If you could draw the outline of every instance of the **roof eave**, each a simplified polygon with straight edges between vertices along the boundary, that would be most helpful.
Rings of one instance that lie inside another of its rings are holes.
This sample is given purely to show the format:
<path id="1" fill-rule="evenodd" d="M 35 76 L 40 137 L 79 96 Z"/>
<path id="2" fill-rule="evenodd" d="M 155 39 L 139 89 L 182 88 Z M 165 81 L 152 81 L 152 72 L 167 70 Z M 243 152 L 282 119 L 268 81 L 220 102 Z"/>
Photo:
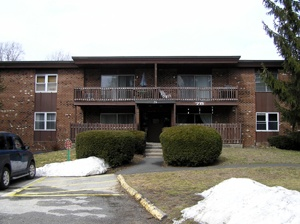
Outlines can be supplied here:
<path id="1" fill-rule="evenodd" d="M 74 63 L 73 61 L 5 61 L 3 62 L 4 61 L 0 62 L 0 68 L 11 69 L 18 69 L 22 68 L 33 69 L 48 69 L 71 68 L 78 68 Z"/>
<path id="2" fill-rule="evenodd" d="M 284 60 L 240 60 L 238 64 L 236 65 L 239 67 L 246 67 L 261 68 L 264 64 L 267 67 L 274 67 L 278 68 L 283 67 L 283 64 Z"/>
<path id="3" fill-rule="evenodd" d="M 235 64 L 239 62 L 240 56 L 133 56 L 129 57 L 121 56 L 113 56 L 111 57 L 72 57 L 75 64 L 79 66 L 90 65 L 96 65 L 129 64 Z"/>

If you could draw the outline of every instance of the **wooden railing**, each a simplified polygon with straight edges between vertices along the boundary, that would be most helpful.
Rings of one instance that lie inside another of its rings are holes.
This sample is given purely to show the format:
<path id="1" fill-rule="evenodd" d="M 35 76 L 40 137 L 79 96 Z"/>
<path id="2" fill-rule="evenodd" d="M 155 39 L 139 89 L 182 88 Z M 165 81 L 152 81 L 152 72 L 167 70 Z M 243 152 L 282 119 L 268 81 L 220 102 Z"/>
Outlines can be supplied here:
<path id="1" fill-rule="evenodd" d="M 215 129 L 220 134 L 222 138 L 223 144 L 242 144 L 242 129 L 241 124 L 237 123 L 211 123 L 209 124 L 194 124 L 197 125 L 201 125 L 211 127 Z M 179 125 L 191 125 L 189 124 L 176 124 Z"/>
<path id="2" fill-rule="evenodd" d="M 94 130 L 135 130 L 135 125 L 133 124 L 111 124 L 93 123 L 85 123 L 81 124 L 77 123 L 72 123 L 70 126 L 70 138 L 74 143 L 77 134 L 85 131 Z"/>
<path id="3" fill-rule="evenodd" d="M 224 123 L 214 123 L 210 124 L 205 124 L 203 125 L 208 126 L 216 129 L 219 134 L 221 135 L 223 142 L 223 144 L 241 144 L 242 142 L 242 129 L 241 124 L 231 123 L 228 124 Z"/>
<path id="4" fill-rule="evenodd" d="M 241 124 L 231 123 L 214 123 L 210 124 L 200 124 L 203 125 L 208 126 L 216 129 L 220 134 L 222 138 L 223 142 L 223 144 L 240 144 L 242 143 L 241 134 Z M 71 134 L 70 139 L 74 142 L 77 134 L 81 132 L 87 131 L 90 130 L 135 130 L 135 125 L 133 124 L 111 124 L 91 123 L 85 123 L 81 124 L 71 124 Z M 184 124 L 176 124 L 179 125 L 186 125 Z"/>
<path id="5" fill-rule="evenodd" d="M 131 87 L 109 88 L 100 88 L 85 87 L 74 89 L 74 101 L 124 101 L 147 100 L 169 100 L 192 101 L 236 101 L 238 98 L 238 91 L 237 87 L 207 87 L 203 88 L 189 87 Z"/>

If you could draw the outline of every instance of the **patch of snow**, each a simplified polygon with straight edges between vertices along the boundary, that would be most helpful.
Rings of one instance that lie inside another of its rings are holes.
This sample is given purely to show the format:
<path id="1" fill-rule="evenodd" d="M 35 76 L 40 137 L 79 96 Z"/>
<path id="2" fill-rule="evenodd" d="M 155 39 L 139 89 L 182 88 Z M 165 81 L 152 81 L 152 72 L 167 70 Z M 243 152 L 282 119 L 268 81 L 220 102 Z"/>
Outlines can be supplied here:
<path id="1" fill-rule="evenodd" d="M 231 178 L 197 195 L 201 195 L 204 199 L 193 206 L 182 210 L 182 219 L 178 221 L 174 221 L 174 224 L 178 224 L 190 219 L 203 224 L 241 224 L 239 223 L 248 224 L 300 224 L 300 192 L 292 190 L 289 190 L 279 186 L 273 187 L 269 187 L 250 179 L 244 178 Z"/>
<path id="2" fill-rule="evenodd" d="M 87 158 L 79 159 L 72 161 L 68 161 L 59 163 L 55 163 L 47 164 L 44 166 L 36 169 L 36 176 L 88 176 L 102 174 L 107 172 L 108 165 L 107 165 L 103 159 L 101 159 L 92 156 Z"/>

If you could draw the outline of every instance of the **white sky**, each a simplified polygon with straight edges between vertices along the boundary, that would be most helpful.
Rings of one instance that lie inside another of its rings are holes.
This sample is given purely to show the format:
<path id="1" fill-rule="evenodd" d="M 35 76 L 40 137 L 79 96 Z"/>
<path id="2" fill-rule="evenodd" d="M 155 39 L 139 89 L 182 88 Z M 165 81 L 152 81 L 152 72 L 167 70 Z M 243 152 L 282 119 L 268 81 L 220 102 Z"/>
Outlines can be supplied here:
<path id="1" fill-rule="evenodd" d="M 217 0 L 211 1 L 203 0 L 89 0 L 0 0 L 0 19 L 1 23 L 0 42 L 14 41 L 22 44 L 25 54 L 23 60 L 44 60 L 50 55 L 60 50 L 72 56 L 225 56 L 240 55 L 242 59 L 281 59 L 278 55 L 272 39 L 263 30 L 262 20 L 271 25 L 273 17 L 266 15 L 267 10 L 263 5 L 261 0 Z"/>

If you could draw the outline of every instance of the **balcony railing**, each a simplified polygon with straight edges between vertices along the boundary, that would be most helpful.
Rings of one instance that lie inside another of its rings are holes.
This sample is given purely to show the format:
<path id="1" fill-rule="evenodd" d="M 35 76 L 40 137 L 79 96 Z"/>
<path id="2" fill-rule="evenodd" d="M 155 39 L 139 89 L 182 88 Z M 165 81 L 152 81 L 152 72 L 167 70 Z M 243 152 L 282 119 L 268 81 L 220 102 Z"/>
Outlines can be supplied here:
<path id="1" fill-rule="evenodd" d="M 198 125 L 202 125 L 216 129 L 216 131 L 220 134 L 222 138 L 223 144 L 241 144 L 242 142 L 242 129 L 241 124 L 237 123 L 211 123 L 207 124 L 200 124 Z M 191 125 L 189 124 L 176 124 L 179 125 Z"/>
<path id="2" fill-rule="evenodd" d="M 108 88 L 98 88 L 85 87 L 74 89 L 74 101 L 124 101 L 147 100 L 169 100 L 192 101 L 237 101 L 238 97 L 238 91 L 237 87 L 207 87 L 203 88 L 189 87 L 130 87 Z"/>
<path id="3" fill-rule="evenodd" d="M 210 124 L 200 124 L 203 125 L 208 126 L 216 129 L 219 134 L 221 135 L 223 142 L 223 144 L 240 144 L 242 143 L 241 134 L 241 124 L 233 123 L 214 123 Z M 111 124 L 91 123 L 85 123 L 81 124 L 71 124 L 71 134 L 70 139 L 74 142 L 77 134 L 81 132 L 82 132 L 90 130 L 135 130 L 135 125 L 133 124 Z M 183 124 L 176 124 L 179 125 L 185 125 Z"/>

